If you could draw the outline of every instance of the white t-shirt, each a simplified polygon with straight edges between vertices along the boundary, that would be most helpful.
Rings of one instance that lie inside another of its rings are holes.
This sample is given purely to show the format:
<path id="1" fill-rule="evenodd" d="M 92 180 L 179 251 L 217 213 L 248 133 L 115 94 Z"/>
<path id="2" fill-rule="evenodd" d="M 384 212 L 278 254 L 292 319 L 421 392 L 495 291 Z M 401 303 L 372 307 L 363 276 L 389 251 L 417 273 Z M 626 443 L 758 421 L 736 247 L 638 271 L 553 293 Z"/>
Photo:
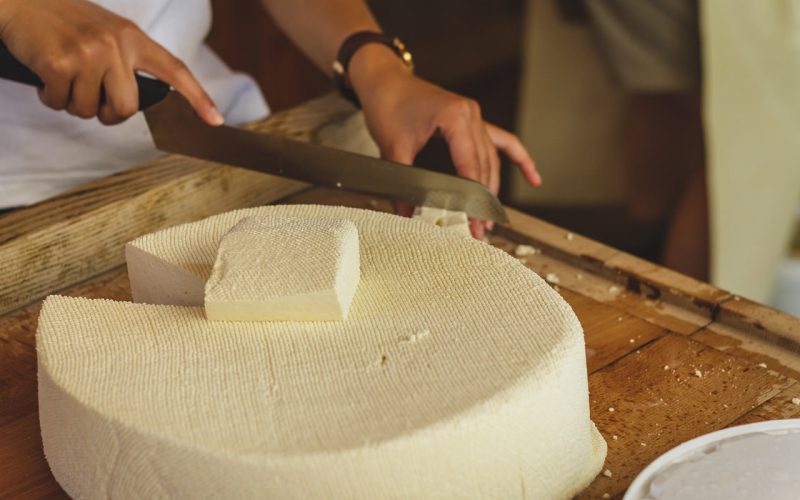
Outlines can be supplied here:
<path id="1" fill-rule="evenodd" d="M 139 113 L 119 126 L 104 126 L 95 119 L 84 120 L 45 107 L 39 100 L 34 88 L 0 79 L 0 208 L 27 205 L 55 195 L 87 181 L 115 173 L 161 154 L 154 147 L 143 116 Z M 216 103 L 228 123 L 237 124 L 264 118 L 268 113 L 268 108 L 255 82 L 245 75 L 232 73 L 204 43 L 211 25 L 211 0 L 94 0 L 98 4 L 133 21 L 153 39 L 186 63 Z"/>

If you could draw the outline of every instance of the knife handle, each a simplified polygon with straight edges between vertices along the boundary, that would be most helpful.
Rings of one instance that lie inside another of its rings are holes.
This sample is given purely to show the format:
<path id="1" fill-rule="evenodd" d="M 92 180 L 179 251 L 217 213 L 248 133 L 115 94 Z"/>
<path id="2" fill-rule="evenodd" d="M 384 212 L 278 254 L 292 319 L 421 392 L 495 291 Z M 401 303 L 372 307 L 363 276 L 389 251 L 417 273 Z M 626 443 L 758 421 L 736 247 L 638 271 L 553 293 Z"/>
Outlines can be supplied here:
<path id="1" fill-rule="evenodd" d="M 33 72 L 14 57 L 2 42 L 0 42 L 0 78 L 44 89 L 44 82 Z M 139 110 L 143 110 L 163 100 L 170 91 L 170 86 L 159 80 L 135 74 L 139 99 Z M 100 104 L 105 103 L 105 90 L 101 88 Z"/>

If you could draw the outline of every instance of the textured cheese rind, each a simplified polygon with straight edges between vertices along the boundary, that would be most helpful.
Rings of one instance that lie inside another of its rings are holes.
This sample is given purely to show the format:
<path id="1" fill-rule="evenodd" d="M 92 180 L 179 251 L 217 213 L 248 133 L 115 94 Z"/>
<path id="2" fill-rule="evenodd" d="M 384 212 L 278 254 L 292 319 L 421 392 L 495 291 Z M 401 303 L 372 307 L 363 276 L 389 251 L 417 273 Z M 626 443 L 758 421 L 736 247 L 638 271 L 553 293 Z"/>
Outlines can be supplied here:
<path id="1" fill-rule="evenodd" d="M 247 217 L 236 224 L 221 240 L 211 275 L 205 286 L 205 308 L 207 317 L 212 320 L 241 321 L 290 320 L 305 321 L 345 320 L 360 277 L 358 231 L 350 220 L 259 217 Z"/>
<path id="2" fill-rule="evenodd" d="M 471 232 L 469 226 L 468 218 L 465 212 L 457 211 L 450 211 L 440 208 L 419 206 L 414 209 L 413 218 L 419 220 L 441 227 L 459 234 L 471 237 Z"/>
<path id="3" fill-rule="evenodd" d="M 191 498 L 210 494 L 234 498 L 570 498 L 588 484 L 602 466 L 607 447 L 590 420 L 583 337 L 580 325 L 568 305 L 542 280 L 504 252 L 416 221 L 356 209 L 282 206 L 238 211 L 167 230 L 136 242 L 139 249 L 160 251 L 161 262 L 191 262 L 208 273 L 219 237 L 243 217 L 255 215 L 351 219 L 360 233 L 362 278 L 347 322 L 209 322 L 200 308 L 146 305 L 61 297 L 49 297 L 42 310 L 37 337 L 43 442 L 53 473 L 68 493 L 78 497 L 134 496 Z M 162 243 L 174 238 L 185 243 L 178 249 Z"/>

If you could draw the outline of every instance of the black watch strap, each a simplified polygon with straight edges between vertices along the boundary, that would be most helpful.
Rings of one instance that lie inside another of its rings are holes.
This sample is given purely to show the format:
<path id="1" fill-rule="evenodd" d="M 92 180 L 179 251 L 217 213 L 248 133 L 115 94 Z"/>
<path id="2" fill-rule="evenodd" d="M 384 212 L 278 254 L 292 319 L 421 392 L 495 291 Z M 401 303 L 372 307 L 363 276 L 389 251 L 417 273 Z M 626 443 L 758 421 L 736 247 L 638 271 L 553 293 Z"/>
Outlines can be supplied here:
<path id="1" fill-rule="evenodd" d="M 335 84 L 341 95 L 360 108 L 360 103 L 349 81 L 348 74 L 348 66 L 354 54 L 363 46 L 370 43 L 379 43 L 391 48 L 397 55 L 409 68 L 413 68 L 413 57 L 399 38 L 384 34 L 370 31 L 359 31 L 348 36 L 342 44 L 338 52 L 337 57 L 332 66 Z"/>

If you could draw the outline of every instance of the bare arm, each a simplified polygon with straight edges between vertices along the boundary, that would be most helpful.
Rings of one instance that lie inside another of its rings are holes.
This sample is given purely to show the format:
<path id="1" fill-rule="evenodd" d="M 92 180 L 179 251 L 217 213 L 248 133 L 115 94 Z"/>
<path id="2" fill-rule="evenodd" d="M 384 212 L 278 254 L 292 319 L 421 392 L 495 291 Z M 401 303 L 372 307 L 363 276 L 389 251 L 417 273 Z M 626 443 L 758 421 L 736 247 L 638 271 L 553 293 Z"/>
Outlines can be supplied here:
<path id="1" fill-rule="evenodd" d="M 496 194 L 499 190 L 500 176 L 499 150 L 505 153 L 520 169 L 530 184 L 538 186 L 542 182 L 533 160 L 515 135 L 483 121 L 479 105 L 475 101 L 452 93 L 412 75 L 390 48 L 371 43 L 358 50 L 351 59 L 348 70 L 349 79 L 363 107 L 368 127 L 384 158 L 409 165 L 435 132 L 440 133 L 447 141 L 453 162 L 459 175 L 482 182 Z M 279 25 L 300 49 L 323 71 L 330 76 L 332 72 L 331 66 L 343 41 L 351 34 L 361 30 L 380 31 L 380 27 L 362 0 L 261 0 Z M 482 237 L 484 228 L 492 225 L 471 221 L 472 232 L 477 237 Z M 400 211 L 407 214 L 410 207 L 402 207 Z"/>
<path id="2" fill-rule="evenodd" d="M 263 5 L 291 40 L 328 76 L 332 75 L 331 64 L 335 58 L 338 50 L 345 38 L 354 32 L 362 30 L 380 31 L 380 27 L 365 4 L 359 0 L 262 0 Z"/>

